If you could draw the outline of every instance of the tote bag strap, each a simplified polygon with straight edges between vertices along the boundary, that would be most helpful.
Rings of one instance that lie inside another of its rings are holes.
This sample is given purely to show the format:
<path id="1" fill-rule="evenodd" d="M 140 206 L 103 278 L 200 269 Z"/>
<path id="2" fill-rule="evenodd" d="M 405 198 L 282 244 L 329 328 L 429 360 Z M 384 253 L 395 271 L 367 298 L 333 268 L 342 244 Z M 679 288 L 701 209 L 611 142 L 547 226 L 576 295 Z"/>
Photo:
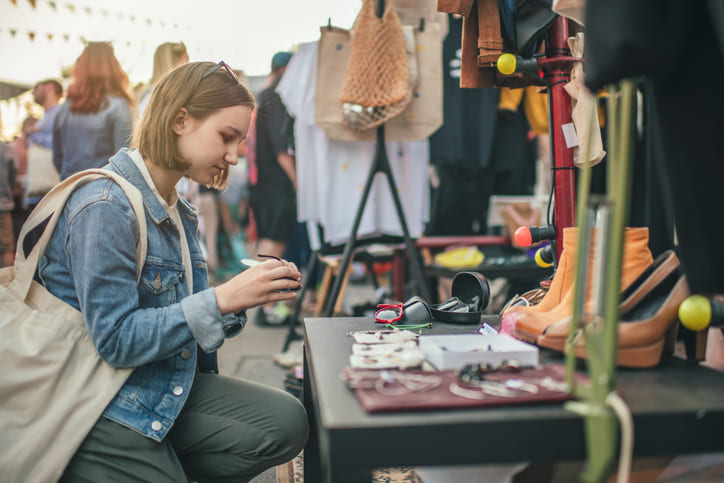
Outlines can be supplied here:
<path id="1" fill-rule="evenodd" d="M 140 191 L 122 176 L 114 172 L 102 169 L 89 169 L 77 173 L 64 180 L 56 186 L 42 199 L 31 213 L 24 224 L 18 237 L 15 264 L 15 277 L 9 288 L 19 296 L 25 299 L 28 293 L 41 256 L 44 252 L 70 195 L 78 188 L 84 184 L 97 179 L 108 178 L 112 180 L 121 187 L 129 200 L 139 225 L 139 239 L 136 246 L 137 274 L 137 283 L 140 279 L 141 271 L 147 254 L 147 235 L 146 220 L 142 195 Z M 29 232 L 44 222 L 49 216 L 50 218 L 41 236 L 26 259 L 23 248 L 25 238 Z"/>

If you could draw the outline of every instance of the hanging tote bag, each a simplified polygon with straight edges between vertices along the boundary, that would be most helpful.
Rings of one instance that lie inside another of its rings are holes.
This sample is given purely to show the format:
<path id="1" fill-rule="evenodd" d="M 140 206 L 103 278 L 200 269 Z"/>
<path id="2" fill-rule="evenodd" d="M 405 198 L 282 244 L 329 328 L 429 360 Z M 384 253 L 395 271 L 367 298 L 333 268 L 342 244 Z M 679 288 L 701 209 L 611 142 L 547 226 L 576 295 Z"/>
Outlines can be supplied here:
<path id="1" fill-rule="evenodd" d="M 401 23 L 394 9 L 392 0 L 386 0 L 382 18 L 376 16 L 376 7 L 378 0 L 363 0 L 362 6 L 351 32 L 351 42 L 350 53 L 340 97 L 345 122 L 350 128 L 360 130 L 370 129 L 383 123 L 402 112 L 412 98 L 409 85 L 407 57 Z"/>
<path id="2" fill-rule="evenodd" d="M 50 482 L 59 480 L 65 467 L 108 404 L 124 384 L 133 369 L 115 369 L 101 359 L 90 339 L 81 313 L 50 293 L 33 279 L 39 260 L 47 245 L 68 197 L 80 185 L 99 178 L 110 178 L 122 187 L 131 203 L 139 224 L 140 237 L 136 249 L 139 278 L 146 255 L 147 246 L 145 214 L 141 192 L 118 174 L 104 170 L 94 169 L 80 172 L 66 179 L 43 198 L 28 218 L 19 236 L 15 265 L 0 270 L 0 390 L 0 470 L 3 481 Z M 49 217 L 49 221 L 36 245 L 26 259 L 22 248 L 24 239 L 30 230 L 44 222 Z"/>
<path id="3" fill-rule="evenodd" d="M 402 112 L 385 123 L 385 136 L 388 141 L 418 141 L 426 139 L 442 125 L 443 118 L 442 45 L 441 26 L 437 23 L 429 22 L 422 31 L 417 27 L 403 26 L 403 32 L 410 28 L 414 37 L 414 44 L 411 53 L 407 41 L 408 72 L 411 64 L 410 59 L 415 58 L 417 81 L 411 89 L 413 98 Z M 345 124 L 339 99 L 345 74 L 338 65 L 347 65 L 351 46 L 350 32 L 344 29 L 328 26 L 320 28 L 321 33 L 318 45 L 318 58 L 314 108 L 315 122 L 331 139 L 346 141 L 375 141 L 377 132 L 373 129 L 361 131 L 352 129 Z"/>

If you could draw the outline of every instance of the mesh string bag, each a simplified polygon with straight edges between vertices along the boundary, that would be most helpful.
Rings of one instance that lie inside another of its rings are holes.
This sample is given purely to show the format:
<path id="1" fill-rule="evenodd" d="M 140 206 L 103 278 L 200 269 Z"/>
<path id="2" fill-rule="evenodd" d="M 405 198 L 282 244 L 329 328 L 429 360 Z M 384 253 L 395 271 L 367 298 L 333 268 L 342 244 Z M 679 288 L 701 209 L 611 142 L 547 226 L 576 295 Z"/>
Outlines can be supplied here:
<path id="1" fill-rule="evenodd" d="M 340 96 L 343 110 L 343 119 L 350 128 L 358 130 L 365 130 L 379 125 L 403 111 L 412 98 L 409 84 L 407 58 L 401 23 L 392 5 L 392 0 L 387 0 L 382 18 L 378 18 L 375 9 L 377 0 L 363 0 L 363 4 L 351 32 L 350 55 Z"/>

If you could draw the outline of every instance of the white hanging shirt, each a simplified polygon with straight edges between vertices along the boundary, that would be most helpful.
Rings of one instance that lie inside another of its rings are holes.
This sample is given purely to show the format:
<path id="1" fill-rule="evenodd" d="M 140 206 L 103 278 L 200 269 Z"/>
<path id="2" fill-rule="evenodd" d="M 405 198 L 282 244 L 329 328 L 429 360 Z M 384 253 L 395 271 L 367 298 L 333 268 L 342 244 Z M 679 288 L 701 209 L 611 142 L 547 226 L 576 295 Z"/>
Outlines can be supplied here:
<path id="1" fill-rule="evenodd" d="M 324 227 L 326 241 L 335 244 L 348 240 L 374 156 L 376 142 L 332 140 L 314 121 L 314 111 L 318 41 L 302 44 L 290 61 L 277 90 L 290 115 L 295 118 L 294 128 L 298 186 L 297 193 L 299 220 L 320 224 Z M 386 142 L 386 150 L 411 238 L 417 238 L 422 234 L 425 222 L 429 219 L 429 186 L 428 182 L 429 144 L 427 140 L 407 142 Z M 383 233 L 401 236 L 402 231 L 386 176 L 379 172 L 372 185 L 358 231 L 358 237 Z M 320 247 L 313 237 L 309 237 L 313 249 Z M 310 234 L 316 232 L 313 226 L 309 229 Z"/>

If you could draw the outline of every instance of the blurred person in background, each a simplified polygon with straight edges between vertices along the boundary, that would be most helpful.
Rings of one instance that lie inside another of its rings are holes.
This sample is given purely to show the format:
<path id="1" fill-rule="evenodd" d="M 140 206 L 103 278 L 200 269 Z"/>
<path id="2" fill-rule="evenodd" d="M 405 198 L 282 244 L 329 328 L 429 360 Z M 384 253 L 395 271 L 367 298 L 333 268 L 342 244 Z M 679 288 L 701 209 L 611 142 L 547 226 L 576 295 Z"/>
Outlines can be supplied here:
<path id="1" fill-rule="evenodd" d="M 17 173 L 17 181 L 15 194 L 14 198 L 15 204 L 13 211 L 13 221 L 14 239 L 17 240 L 22 226 L 30 211 L 24 204 L 26 180 L 28 152 L 28 138 L 38 120 L 38 119 L 30 115 L 23 120 L 20 135 L 16 136 L 9 144 L 13 151 Z"/>
<path id="2" fill-rule="evenodd" d="M 296 197 L 296 168 L 293 153 L 293 121 L 275 90 L 278 85 L 292 56 L 291 52 L 277 52 L 272 59 L 268 86 L 258 95 L 254 131 L 256 182 L 251 189 L 251 204 L 258 234 L 257 253 L 282 259 L 287 245 L 292 241 L 297 220 Z M 256 324 L 261 326 L 282 324 L 289 313 L 281 303 L 273 307 L 267 306 L 257 312 Z"/>
<path id="3" fill-rule="evenodd" d="M 67 98 L 65 103 L 61 105 L 56 115 L 53 133 L 53 161 L 60 175 L 61 180 L 81 170 L 100 167 L 106 164 L 109 158 L 121 148 L 128 146 L 133 126 L 132 104 L 128 77 L 115 56 L 112 45 L 107 42 L 89 42 L 74 66 L 71 83 L 67 90 Z"/>
<path id="4" fill-rule="evenodd" d="M 27 215 L 40 200 L 59 180 L 59 175 L 52 161 L 53 133 L 55 118 L 60 107 L 60 100 L 63 95 L 63 87 L 57 80 L 49 79 L 37 83 L 33 90 L 34 101 L 44 109 L 44 115 L 29 131 L 27 138 L 27 154 L 26 187 L 24 199 L 24 205 Z"/>
<path id="5" fill-rule="evenodd" d="M 155 51 L 152 77 L 142 93 L 137 108 L 137 117 L 141 117 L 150 97 L 152 90 L 163 76 L 178 66 L 187 63 L 189 59 L 186 46 L 183 42 L 166 42 L 158 46 Z"/>
<path id="6" fill-rule="evenodd" d="M 15 192 L 17 177 L 17 172 L 15 160 L 15 152 L 9 143 L 2 142 L 0 145 L 0 266 L 4 267 L 13 265 L 15 248 L 15 237 L 13 227 L 13 222 L 12 213 L 15 206 Z"/>

